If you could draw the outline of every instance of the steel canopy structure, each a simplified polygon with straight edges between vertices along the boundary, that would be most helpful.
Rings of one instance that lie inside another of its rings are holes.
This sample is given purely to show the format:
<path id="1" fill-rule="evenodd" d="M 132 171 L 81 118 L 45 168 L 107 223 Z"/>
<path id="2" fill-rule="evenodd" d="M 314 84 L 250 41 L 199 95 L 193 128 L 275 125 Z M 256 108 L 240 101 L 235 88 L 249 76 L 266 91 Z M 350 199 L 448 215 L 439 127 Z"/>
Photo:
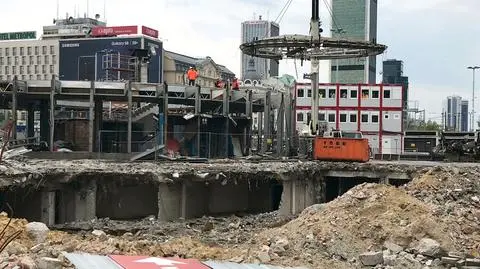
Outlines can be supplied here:
<path id="1" fill-rule="evenodd" d="M 319 65 L 321 60 L 356 58 L 379 55 L 387 49 L 387 46 L 365 41 L 346 39 L 323 37 L 321 35 L 322 31 L 319 16 L 319 0 L 312 0 L 311 8 L 310 35 L 285 35 L 256 40 L 239 45 L 242 52 L 250 56 L 264 58 L 279 60 L 291 58 L 292 59 L 307 60 L 311 61 L 311 72 L 310 76 L 312 88 L 311 120 L 310 124 L 311 134 L 315 135 L 319 132 L 318 117 L 318 101 Z"/>
<path id="2" fill-rule="evenodd" d="M 256 57 L 272 59 L 278 60 L 287 59 L 314 60 L 321 60 L 342 59 L 364 57 L 379 55 L 387 49 L 387 46 L 365 41 L 359 41 L 327 37 L 322 37 L 316 40 L 311 36 L 294 34 L 296 35 L 285 35 L 257 40 L 242 44 L 240 47 L 243 53 Z"/>

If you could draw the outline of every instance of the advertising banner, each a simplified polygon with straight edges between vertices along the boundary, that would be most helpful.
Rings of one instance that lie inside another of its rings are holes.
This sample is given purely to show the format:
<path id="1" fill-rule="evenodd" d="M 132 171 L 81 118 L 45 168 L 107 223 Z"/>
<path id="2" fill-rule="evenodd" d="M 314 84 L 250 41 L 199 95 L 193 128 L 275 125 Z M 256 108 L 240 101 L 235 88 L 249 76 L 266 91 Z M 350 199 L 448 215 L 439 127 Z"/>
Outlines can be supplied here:
<path id="1" fill-rule="evenodd" d="M 123 35 L 127 35 L 138 34 L 138 27 L 136 26 L 117 26 L 113 27 L 95 27 L 92 29 L 91 36 L 97 37 L 102 36 L 110 36 Z"/>
<path id="2" fill-rule="evenodd" d="M 142 26 L 142 34 L 148 36 L 155 38 L 158 38 L 159 34 L 160 33 L 156 30 L 151 28 L 145 27 L 147 26 Z"/>

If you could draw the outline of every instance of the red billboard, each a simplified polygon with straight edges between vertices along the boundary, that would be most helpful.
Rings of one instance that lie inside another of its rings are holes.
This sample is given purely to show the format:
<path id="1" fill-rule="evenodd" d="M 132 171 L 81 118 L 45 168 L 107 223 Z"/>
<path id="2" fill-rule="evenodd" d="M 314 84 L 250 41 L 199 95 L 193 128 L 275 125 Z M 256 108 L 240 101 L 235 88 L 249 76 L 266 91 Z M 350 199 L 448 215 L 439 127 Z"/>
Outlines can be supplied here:
<path id="1" fill-rule="evenodd" d="M 142 26 L 142 34 L 145 35 L 156 38 L 158 38 L 159 34 L 160 33 L 156 30 L 151 28 L 145 27 L 147 26 Z"/>
<path id="2" fill-rule="evenodd" d="M 112 27 L 95 27 L 92 29 L 91 36 L 97 37 L 100 36 L 110 36 L 123 35 L 127 35 L 138 34 L 138 27 L 136 26 L 116 26 Z"/>

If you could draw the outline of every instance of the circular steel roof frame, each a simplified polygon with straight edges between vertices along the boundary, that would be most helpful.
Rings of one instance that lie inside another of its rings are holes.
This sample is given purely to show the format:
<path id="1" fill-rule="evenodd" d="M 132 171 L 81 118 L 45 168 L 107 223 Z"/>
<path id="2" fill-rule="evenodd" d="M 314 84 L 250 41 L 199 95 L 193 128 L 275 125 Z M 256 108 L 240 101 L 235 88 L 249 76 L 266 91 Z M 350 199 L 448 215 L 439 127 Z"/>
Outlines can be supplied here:
<path id="1" fill-rule="evenodd" d="M 352 40 L 326 37 L 322 37 L 315 41 L 312 36 L 306 35 L 281 35 L 283 36 L 272 37 L 245 43 L 239 46 L 243 53 L 256 57 L 278 60 L 287 59 L 293 59 L 310 60 L 314 59 L 319 60 L 342 59 L 363 57 L 379 55 L 387 49 L 388 46 L 364 41 L 356 41 Z"/>

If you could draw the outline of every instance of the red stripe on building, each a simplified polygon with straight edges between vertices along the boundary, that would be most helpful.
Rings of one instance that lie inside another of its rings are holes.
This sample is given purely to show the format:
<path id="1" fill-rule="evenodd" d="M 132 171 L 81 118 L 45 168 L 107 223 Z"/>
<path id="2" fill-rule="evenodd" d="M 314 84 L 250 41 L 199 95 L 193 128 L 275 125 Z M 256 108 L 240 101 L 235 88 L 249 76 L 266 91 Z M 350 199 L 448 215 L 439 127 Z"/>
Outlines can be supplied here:
<path id="1" fill-rule="evenodd" d="M 361 132 L 361 85 L 358 85 L 357 94 L 358 101 L 358 105 L 356 109 L 357 109 L 357 131 Z"/>
<path id="2" fill-rule="evenodd" d="M 338 83 L 336 86 L 336 129 L 339 130 L 340 128 L 340 109 L 338 109 L 340 106 L 340 87 Z"/>
<path id="3" fill-rule="evenodd" d="M 360 110 L 365 111 L 378 111 L 380 107 L 346 107 L 326 106 L 321 106 L 320 105 L 319 110 L 335 110 L 337 109 L 341 111 L 350 110 L 359 111 L 360 113 Z M 384 106 L 383 111 L 402 111 L 402 109 L 397 107 L 385 107 Z M 296 109 L 299 110 L 308 110 L 312 108 L 309 106 L 297 106 Z"/>
<path id="4" fill-rule="evenodd" d="M 383 85 L 380 85 L 380 92 L 379 90 L 380 96 L 379 115 L 379 153 L 382 154 L 382 150 L 383 146 L 382 144 L 383 132 L 383 109 L 384 111 L 383 102 L 383 92 L 384 90 Z"/>

